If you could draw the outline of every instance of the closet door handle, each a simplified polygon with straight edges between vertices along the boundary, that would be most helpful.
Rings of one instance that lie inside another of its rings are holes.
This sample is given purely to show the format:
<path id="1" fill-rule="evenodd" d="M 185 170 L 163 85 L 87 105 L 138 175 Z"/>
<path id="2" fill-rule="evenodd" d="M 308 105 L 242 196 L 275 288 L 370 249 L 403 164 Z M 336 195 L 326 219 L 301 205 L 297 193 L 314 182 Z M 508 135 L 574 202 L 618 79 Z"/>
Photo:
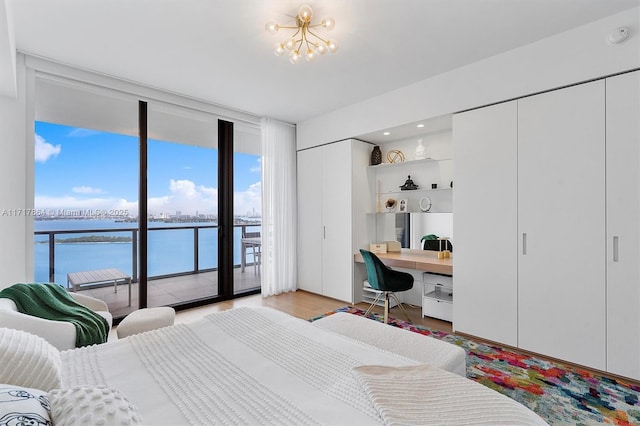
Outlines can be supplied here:
<path id="1" fill-rule="evenodd" d="M 613 236 L 613 262 L 619 262 L 619 237 L 617 236 Z"/>
<path id="2" fill-rule="evenodd" d="M 522 254 L 525 255 L 527 254 L 527 235 L 528 234 L 524 233 L 522 235 Z"/>
<path id="3" fill-rule="evenodd" d="M 326 240 L 326 226 L 323 226 L 323 239 Z"/>

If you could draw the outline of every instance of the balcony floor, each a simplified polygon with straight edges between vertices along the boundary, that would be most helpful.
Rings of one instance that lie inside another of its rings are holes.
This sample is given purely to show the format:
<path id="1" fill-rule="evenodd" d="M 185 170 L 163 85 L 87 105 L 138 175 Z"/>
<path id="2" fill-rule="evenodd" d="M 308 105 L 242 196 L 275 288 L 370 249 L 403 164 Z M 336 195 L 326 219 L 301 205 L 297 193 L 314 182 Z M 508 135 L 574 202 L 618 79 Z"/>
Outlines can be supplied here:
<path id="1" fill-rule="evenodd" d="M 217 271 L 158 279 L 148 280 L 148 307 L 174 305 L 217 295 L 218 291 L 218 275 Z M 122 317 L 138 308 L 138 284 L 134 282 L 131 286 L 131 306 L 128 306 L 128 287 L 124 284 L 119 285 L 116 294 L 112 284 L 81 289 L 79 293 L 91 296 L 106 301 L 114 318 Z M 261 282 L 261 274 L 254 272 L 253 266 L 248 266 L 244 272 L 240 272 L 240 268 L 234 268 L 234 289 L 236 293 L 260 288 Z"/>

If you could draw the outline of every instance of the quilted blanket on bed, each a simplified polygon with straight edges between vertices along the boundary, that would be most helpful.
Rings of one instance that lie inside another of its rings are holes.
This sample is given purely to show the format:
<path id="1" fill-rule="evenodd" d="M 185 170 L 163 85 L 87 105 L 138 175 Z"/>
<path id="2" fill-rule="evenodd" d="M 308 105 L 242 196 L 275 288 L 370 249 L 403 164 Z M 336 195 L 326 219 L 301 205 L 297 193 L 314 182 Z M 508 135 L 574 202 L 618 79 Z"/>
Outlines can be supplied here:
<path id="1" fill-rule="evenodd" d="M 139 408 L 145 420 L 152 423 L 213 424 L 278 424 L 287 425 L 338 424 L 349 418 L 351 424 L 380 424 L 381 419 L 368 397 L 351 373 L 353 368 L 375 359 L 388 365 L 410 365 L 416 362 L 346 340 L 341 336 L 323 333 L 303 320 L 284 318 L 278 313 L 247 309 L 236 309 L 211 315 L 194 325 L 181 324 L 152 332 L 135 335 L 114 344 L 79 349 L 62 353 L 64 368 L 63 376 L 67 385 L 100 384 L 118 388 Z M 129 374 L 114 372 L 121 362 L 130 366 Z M 137 388 L 135 383 L 149 382 L 147 389 Z M 116 351 L 113 347 L 117 343 L 123 351 Z M 163 411 L 168 413 L 157 417 L 153 414 Z M 121 352 L 130 354 L 121 357 Z"/>

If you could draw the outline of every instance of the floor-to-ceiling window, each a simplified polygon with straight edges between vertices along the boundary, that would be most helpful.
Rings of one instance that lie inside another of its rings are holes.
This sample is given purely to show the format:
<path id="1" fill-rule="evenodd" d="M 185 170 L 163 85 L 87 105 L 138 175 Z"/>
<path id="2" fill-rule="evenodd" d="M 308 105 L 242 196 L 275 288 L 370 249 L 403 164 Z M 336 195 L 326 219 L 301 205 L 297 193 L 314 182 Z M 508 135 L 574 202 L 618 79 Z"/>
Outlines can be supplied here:
<path id="1" fill-rule="evenodd" d="M 237 124 L 234 128 L 233 180 L 234 184 L 234 264 L 239 270 L 234 275 L 234 283 L 233 290 L 234 294 L 238 294 L 259 289 L 261 285 L 261 277 L 262 243 L 261 238 L 262 224 L 261 151 L 261 136 L 258 130 Z"/>
<path id="2" fill-rule="evenodd" d="M 116 268 L 132 278 L 130 302 L 127 281 L 120 281 L 116 287 L 108 283 L 87 283 L 76 288 L 106 301 L 115 317 L 123 316 L 139 307 L 167 305 L 184 306 L 231 297 L 235 294 L 256 291 L 260 289 L 259 248 L 243 257 L 239 254 L 243 232 L 260 233 L 260 131 L 258 126 L 238 126 L 237 152 L 226 152 L 234 173 L 222 179 L 218 172 L 219 156 L 218 117 L 214 114 L 158 101 L 141 102 L 134 96 L 78 83 L 71 84 L 43 79 L 36 83 L 36 121 L 35 211 L 66 212 L 77 216 L 72 219 L 45 217 L 35 218 L 35 275 L 37 281 L 54 281 L 67 287 L 67 273 Z M 233 209 L 233 237 L 223 241 L 231 258 L 227 286 L 222 285 L 219 273 L 219 190 L 226 188 L 235 194 L 227 200 L 227 208 Z M 72 221 L 74 229 L 60 228 L 65 220 Z"/>
<path id="3" fill-rule="evenodd" d="M 138 171 L 139 159 L 138 152 L 137 99 L 122 94 L 63 80 L 53 80 L 38 78 L 36 82 L 34 161 L 34 279 L 39 282 L 54 282 L 74 290 L 68 282 L 68 273 L 92 270 L 116 269 L 136 280 L 137 266 L 136 248 Z M 134 292 L 131 307 L 128 302 L 128 288 L 120 285 L 116 294 L 112 286 L 90 286 L 93 295 L 107 302 L 114 313 L 124 312 L 137 305 Z M 89 286 L 78 286 L 75 290 L 88 292 Z"/>
<path id="4" fill-rule="evenodd" d="M 134 246 L 137 210 L 137 137 L 102 131 L 38 121 L 35 125 L 35 212 L 34 218 L 35 240 L 35 280 L 39 282 L 53 281 L 67 286 L 67 274 L 78 271 L 117 268 L 133 276 L 136 265 Z M 103 291 L 100 298 L 117 306 L 115 298 Z"/>
<path id="5" fill-rule="evenodd" d="M 147 148 L 147 211 L 148 229 L 147 236 L 148 284 L 147 288 L 148 306 L 173 305 L 218 296 L 218 158 L 217 121 L 211 115 L 158 102 L 149 102 L 147 112 L 148 137 Z"/>

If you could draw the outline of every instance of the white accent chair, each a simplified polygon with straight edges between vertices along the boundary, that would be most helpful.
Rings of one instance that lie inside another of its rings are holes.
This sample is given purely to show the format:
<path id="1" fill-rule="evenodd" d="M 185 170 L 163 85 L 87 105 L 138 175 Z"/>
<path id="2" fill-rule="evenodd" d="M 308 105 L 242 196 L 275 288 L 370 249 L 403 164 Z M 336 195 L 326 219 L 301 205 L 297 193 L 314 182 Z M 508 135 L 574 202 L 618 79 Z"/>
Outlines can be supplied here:
<path id="1" fill-rule="evenodd" d="M 0 298 L 0 327 L 3 327 L 21 330 L 34 334 L 43 338 L 60 350 L 74 349 L 76 341 L 76 328 L 71 322 L 55 321 L 41 318 L 21 313 L 17 310 L 17 306 L 11 299 L 5 298 Z M 113 318 L 106 303 L 101 300 L 88 296 L 77 293 L 69 293 L 69 295 L 82 305 L 92 310 L 104 318 L 107 322 L 110 330 L 113 323 Z"/>

